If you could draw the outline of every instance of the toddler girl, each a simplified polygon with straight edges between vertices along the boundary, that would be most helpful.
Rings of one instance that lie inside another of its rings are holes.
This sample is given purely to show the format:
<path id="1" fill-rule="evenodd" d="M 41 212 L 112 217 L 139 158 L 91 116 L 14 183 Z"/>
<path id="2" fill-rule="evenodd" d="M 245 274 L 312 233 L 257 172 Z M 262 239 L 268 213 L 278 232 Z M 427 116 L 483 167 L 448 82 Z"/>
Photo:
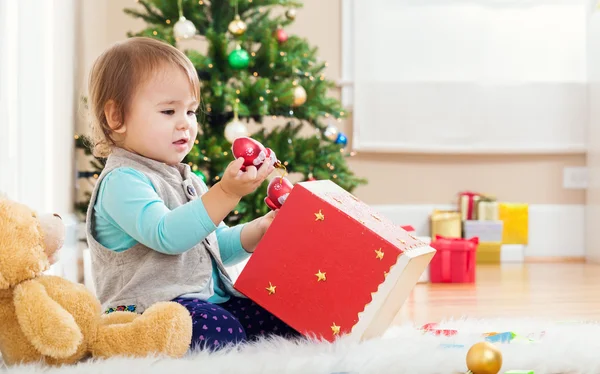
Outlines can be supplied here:
<path id="1" fill-rule="evenodd" d="M 227 227 L 222 221 L 244 196 L 254 191 L 274 169 L 266 162 L 258 170 L 252 166 L 241 172 L 242 158 L 232 161 L 225 170 L 222 179 L 210 189 L 181 161 L 191 150 L 197 135 L 196 113 L 200 100 L 198 75 L 190 60 L 174 46 L 149 38 L 130 38 L 109 48 L 95 62 L 90 74 L 89 93 L 95 156 L 107 157 L 107 163 L 94 188 L 87 214 L 87 237 L 91 252 L 93 274 L 97 294 L 106 311 L 127 310 L 141 313 L 155 302 L 173 300 L 185 306 L 193 318 L 193 347 L 207 347 L 216 348 L 270 334 L 290 337 L 299 335 L 287 325 L 236 291 L 225 268 L 249 257 L 274 218 L 274 211 L 242 226 Z"/>

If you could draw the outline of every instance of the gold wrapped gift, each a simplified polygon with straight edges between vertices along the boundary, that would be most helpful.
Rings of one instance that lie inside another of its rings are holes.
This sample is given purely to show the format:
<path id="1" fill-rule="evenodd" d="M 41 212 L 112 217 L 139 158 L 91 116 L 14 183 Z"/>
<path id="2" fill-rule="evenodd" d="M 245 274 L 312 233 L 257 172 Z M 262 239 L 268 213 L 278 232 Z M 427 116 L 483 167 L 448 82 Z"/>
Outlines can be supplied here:
<path id="1" fill-rule="evenodd" d="M 477 220 L 488 221 L 495 221 L 499 220 L 499 210 L 497 201 L 492 201 L 480 200 L 477 204 L 476 214 Z"/>
<path id="2" fill-rule="evenodd" d="M 499 219 L 504 222 L 503 235 L 503 244 L 528 244 L 528 204 L 520 203 L 512 203 L 502 202 L 498 204 L 499 215 Z"/>
<path id="3" fill-rule="evenodd" d="M 451 237 L 458 238 L 462 237 L 462 226 L 461 213 L 457 211 L 448 211 L 434 210 L 431 215 L 430 220 L 430 232 L 432 240 L 438 235 L 446 237 Z"/>
<path id="4" fill-rule="evenodd" d="M 476 264 L 499 264 L 501 261 L 501 252 L 502 242 L 479 242 L 477 249 L 476 256 Z"/>

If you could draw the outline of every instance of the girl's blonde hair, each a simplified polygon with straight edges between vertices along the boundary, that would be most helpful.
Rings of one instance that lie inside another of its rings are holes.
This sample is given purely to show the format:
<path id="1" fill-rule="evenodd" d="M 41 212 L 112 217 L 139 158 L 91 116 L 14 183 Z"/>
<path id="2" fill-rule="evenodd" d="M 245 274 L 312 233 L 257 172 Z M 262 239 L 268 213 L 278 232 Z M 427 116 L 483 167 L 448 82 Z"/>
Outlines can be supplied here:
<path id="1" fill-rule="evenodd" d="M 89 79 L 89 106 L 91 119 L 93 155 L 97 157 L 108 157 L 115 142 L 112 136 L 113 129 L 109 127 L 105 112 L 105 104 L 112 99 L 115 103 L 120 117 L 121 127 L 124 122 L 133 96 L 140 84 L 152 74 L 165 65 L 177 66 L 185 72 L 189 79 L 196 100 L 200 101 L 200 84 L 196 70 L 191 61 L 178 49 L 166 43 L 155 39 L 143 37 L 134 37 L 115 44 L 102 53 L 93 64 Z"/>

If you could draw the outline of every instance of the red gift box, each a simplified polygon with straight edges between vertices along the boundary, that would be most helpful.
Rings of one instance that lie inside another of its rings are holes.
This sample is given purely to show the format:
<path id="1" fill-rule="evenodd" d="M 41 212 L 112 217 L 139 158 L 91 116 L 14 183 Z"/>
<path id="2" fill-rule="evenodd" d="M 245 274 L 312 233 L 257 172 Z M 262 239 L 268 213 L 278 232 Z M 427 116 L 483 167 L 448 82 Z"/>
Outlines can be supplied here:
<path id="1" fill-rule="evenodd" d="M 360 340 L 382 335 L 391 323 L 436 251 L 374 211 L 367 205 L 331 181 L 320 180 L 297 183 L 235 283 L 236 289 L 306 336 L 332 341 L 342 334 Z"/>
<path id="2" fill-rule="evenodd" d="M 444 237 L 437 235 L 431 243 L 431 247 L 435 248 L 437 252 L 431 261 L 430 267 L 430 281 L 433 283 L 473 283 L 475 279 L 476 253 L 479 239 L 476 237 L 469 239 Z"/>

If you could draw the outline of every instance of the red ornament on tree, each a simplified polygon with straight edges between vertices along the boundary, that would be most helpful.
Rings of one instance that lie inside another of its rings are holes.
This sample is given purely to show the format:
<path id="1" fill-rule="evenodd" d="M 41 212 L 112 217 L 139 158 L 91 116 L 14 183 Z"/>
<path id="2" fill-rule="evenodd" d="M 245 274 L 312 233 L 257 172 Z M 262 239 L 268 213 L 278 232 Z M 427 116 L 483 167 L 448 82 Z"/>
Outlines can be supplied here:
<path id="1" fill-rule="evenodd" d="M 267 196 L 264 200 L 267 205 L 273 210 L 276 210 L 282 207 L 283 204 L 289 195 L 292 190 L 293 186 L 291 182 L 287 178 L 283 177 L 276 177 L 271 180 L 268 186 L 267 191 Z"/>
<path id="2" fill-rule="evenodd" d="M 279 43 L 283 43 L 287 41 L 288 40 L 288 36 L 286 32 L 280 27 L 279 26 L 275 32 L 276 39 L 277 39 Z"/>
<path id="3" fill-rule="evenodd" d="M 240 157 L 244 158 L 244 162 L 241 170 L 245 170 L 248 166 L 254 166 L 258 169 L 267 160 L 272 165 L 278 166 L 279 163 L 274 152 L 270 148 L 266 148 L 259 142 L 249 137 L 240 137 L 235 139 L 232 145 L 232 153 L 236 159 Z"/>

